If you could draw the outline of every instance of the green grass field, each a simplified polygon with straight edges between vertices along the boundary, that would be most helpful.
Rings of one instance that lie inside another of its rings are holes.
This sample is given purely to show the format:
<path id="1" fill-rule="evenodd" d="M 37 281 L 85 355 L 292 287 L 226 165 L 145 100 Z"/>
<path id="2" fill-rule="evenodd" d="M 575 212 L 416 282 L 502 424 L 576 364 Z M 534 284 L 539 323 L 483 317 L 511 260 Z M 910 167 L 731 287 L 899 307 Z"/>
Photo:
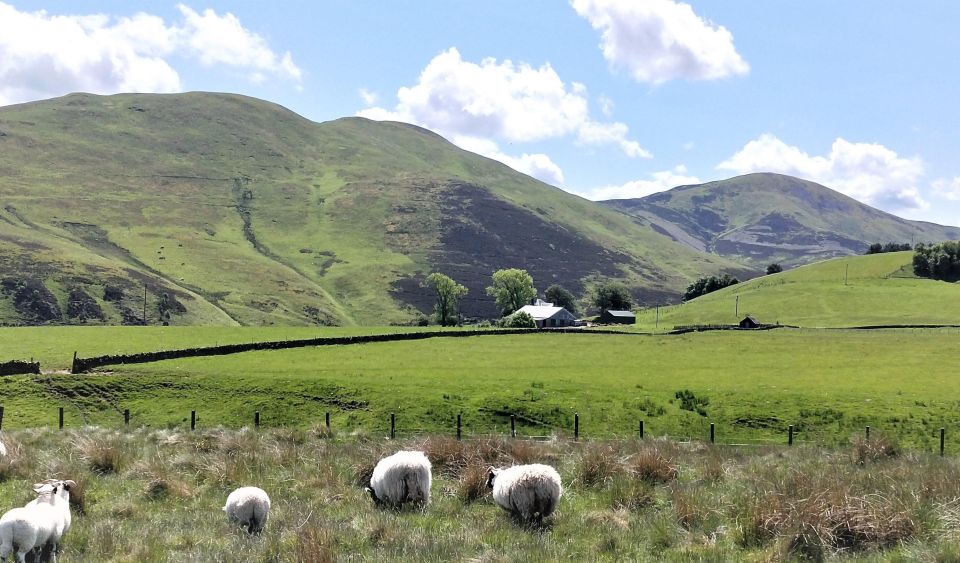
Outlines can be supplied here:
<path id="1" fill-rule="evenodd" d="M 645 309 L 639 313 L 635 329 L 643 331 L 667 330 L 675 326 L 699 324 L 735 324 L 748 313 L 764 323 L 777 323 L 805 327 L 845 327 L 871 325 L 935 324 L 960 324 L 960 285 L 913 277 L 910 251 L 829 260 L 758 278 L 711 293 L 680 305 L 659 308 L 659 324 L 656 309 Z"/>
<path id="2" fill-rule="evenodd" d="M 510 413 L 517 416 L 520 435 L 571 434 L 575 412 L 579 414 L 584 437 L 633 436 L 641 419 L 649 435 L 707 439 L 709 423 L 715 423 L 719 442 L 783 442 L 788 425 L 795 425 L 798 442 L 843 443 L 869 425 L 913 448 L 934 449 L 940 426 L 948 428 L 948 451 L 960 451 L 960 388 L 952 363 L 958 331 L 954 329 L 861 331 L 783 329 L 763 332 L 722 332 L 676 335 L 539 334 L 416 341 L 270 351 L 112 367 L 87 375 L 51 374 L 2 378 L 0 400 L 5 407 L 4 429 L 56 424 L 58 406 L 64 406 L 68 427 L 89 423 L 119 426 L 123 409 L 131 409 L 134 424 L 164 427 L 188 424 L 190 410 L 197 410 L 201 427 L 249 425 L 258 409 L 266 426 L 310 426 L 330 411 L 335 429 L 387 434 L 389 413 L 396 413 L 400 436 L 432 432 L 453 433 L 456 415 L 462 412 L 465 434 L 508 433 Z M 78 345 L 86 336 L 92 353 L 170 348 L 178 344 L 272 339 L 281 334 L 299 336 L 299 331 L 238 329 L 231 333 L 208 329 L 169 330 L 77 328 L 29 333 L 38 356 L 63 357 L 52 353 L 58 342 Z M 674 394 L 685 389 L 708 401 L 701 414 L 683 409 Z M 3 350 L 25 345 L 24 329 L 0 331 Z M 97 335 L 111 333 L 125 345 L 93 344 Z"/>

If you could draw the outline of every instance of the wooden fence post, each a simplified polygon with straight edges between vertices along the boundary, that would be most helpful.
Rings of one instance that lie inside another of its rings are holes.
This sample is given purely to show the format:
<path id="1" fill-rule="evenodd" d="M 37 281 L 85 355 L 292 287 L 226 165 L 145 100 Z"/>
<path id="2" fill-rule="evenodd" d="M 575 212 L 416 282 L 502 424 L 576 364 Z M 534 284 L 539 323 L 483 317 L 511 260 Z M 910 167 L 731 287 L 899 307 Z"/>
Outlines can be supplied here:
<path id="1" fill-rule="evenodd" d="M 870 439 L 870 426 L 866 426 L 865 429 L 865 439 L 868 440 Z"/>
<path id="2" fill-rule="evenodd" d="M 395 437 L 395 413 L 391 413 L 390 418 L 390 436 L 391 440 L 396 438 Z"/>
<path id="3" fill-rule="evenodd" d="M 511 432 L 511 438 L 516 438 L 515 414 L 510 416 Z"/>
<path id="4" fill-rule="evenodd" d="M 794 427 L 793 425 L 789 425 L 788 430 L 788 446 L 792 446 L 793 445 L 794 437 Z"/>
<path id="5" fill-rule="evenodd" d="M 945 452 L 945 428 L 941 427 L 940 430 L 940 456 L 943 457 Z"/>
<path id="6" fill-rule="evenodd" d="M 715 443 L 715 425 L 714 423 L 710 423 L 710 440 L 711 444 Z"/>
<path id="7" fill-rule="evenodd" d="M 574 435 L 575 441 L 580 439 L 579 438 L 579 414 L 575 412 L 574 427 Z"/>
<path id="8" fill-rule="evenodd" d="M 457 441 L 461 441 L 461 414 L 458 414 L 457 416 L 456 437 Z"/>
<path id="9" fill-rule="evenodd" d="M 59 407 L 59 428 L 61 431 L 64 427 L 64 407 L 60 406 L 62 407 Z"/>
<path id="10" fill-rule="evenodd" d="M 329 432 L 330 428 L 330 413 L 326 411 L 325 416 L 325 423 L 327 431 Z"/>
<path id="11" fill-rule="evenodd" d="M 640 439 L 644 439 L 644 421 L 640 419 L 639 424 L 639 435 Z"/>
<path id="12" fill-rule="evenodd" d="M 190 422 L 191 431 L 195 430 L 196 424 L 196 411 L 192 409 L 191 414 L 191 424 Z"/>
<path id="13" fill-rule="evenodd" d="M 257 429 L 259 429 L 260 425 L 260 411 L 255 411 L 254 418 L 254 422 L 256 430 Z"/>
<path id="14" fill-rule="evenodd" d="M 0 429 L 2 429 L 2 426 L 4 414 L 4 407 L 2 406 L 0 406 Z"/>
<path id="15" fill-rule="evenodd" d="M 124 423 L 125 427 L 129 427 L 130 415 L 130 410 L 125 408 L 124 413 Z"/>

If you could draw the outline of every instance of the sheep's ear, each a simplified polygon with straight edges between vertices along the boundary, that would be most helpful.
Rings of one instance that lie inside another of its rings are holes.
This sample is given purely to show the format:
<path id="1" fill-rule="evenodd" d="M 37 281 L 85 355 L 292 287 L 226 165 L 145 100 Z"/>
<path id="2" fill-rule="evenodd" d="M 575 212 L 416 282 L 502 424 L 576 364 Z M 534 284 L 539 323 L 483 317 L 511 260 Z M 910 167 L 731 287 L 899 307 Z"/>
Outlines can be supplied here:
<path id="1" fill-rule="evenodd" d="M 65 490 L 70 491 L 77 486 L 76 482 L 72 480 L 66 480 L 62 482 L 62 483 Z"/>
<path id="2" fill-rule="evenodd" d="M 40 493 L 45 486 L 47 484 L 43 483 L 35 483 L 33 486 L 33 491 L 36 493 Z"/>
<path id="3" fill-rule="evenodd" d="M 495 479 L 498 472 L 495 468 L 491 466 L 488 470 L 488 475 L 486 485 L 488 488 L 492 488 Z"/>

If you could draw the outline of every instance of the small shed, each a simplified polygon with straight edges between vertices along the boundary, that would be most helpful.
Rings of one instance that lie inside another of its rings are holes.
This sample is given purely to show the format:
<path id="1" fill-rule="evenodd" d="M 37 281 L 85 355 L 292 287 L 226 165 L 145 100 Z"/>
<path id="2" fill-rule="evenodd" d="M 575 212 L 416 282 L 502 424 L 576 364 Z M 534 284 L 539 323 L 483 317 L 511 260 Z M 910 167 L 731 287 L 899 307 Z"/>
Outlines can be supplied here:
<path id="1" fill-rule="evenodd" d="M 748 315 L 739 322 L 739 328 L 744 329 L 753 329 L 760 328 L 761 323 L 752 316 Z"/>
<path id="2" fill-rule="evenodd" d="M 635 315 L 632 311 L 618 310 L 603 310 L 597 322 L 604 324 L 635 324 L 636 320 Z"/>

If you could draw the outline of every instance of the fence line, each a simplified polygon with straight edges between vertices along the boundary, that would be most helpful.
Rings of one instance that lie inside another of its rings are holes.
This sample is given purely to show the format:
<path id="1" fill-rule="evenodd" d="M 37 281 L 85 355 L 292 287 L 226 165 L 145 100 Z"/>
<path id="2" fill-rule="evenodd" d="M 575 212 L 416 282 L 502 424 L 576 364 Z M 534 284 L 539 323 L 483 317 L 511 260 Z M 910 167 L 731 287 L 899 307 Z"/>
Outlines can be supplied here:
<path id="1" fill-rule="evenodd" d="M 40 362 L 35 362 L 31 359 L 30 361 L 17 360 L 13 360 L 0 363 L 0 376 L 31 374 L 40 374 Z"/>
<path id="2" fill-rule="evenodd" d="M 736 447 L 758 447 L 782 445 L 793 447 L 795 442 L 795 425 L 789 425 L 784 440 L 779 442 L 735 443 L 716 443 L 716 424 L 710 421 L 708 434 L 700 437 L 664 437 L 680 443 L 690 443 L 698 441 L 707 441 L 711 444 Z M 389 439 L 396 439 L 398 434 L 397 414 L 392 411 L 389 415 Z M 941 457 L 945 455 L 946 435 L 946 427 L 939 427 L 939 453 Z M 579 441 L 581 437 L 579 413 L 574 413 L 573 426 L 573 441 Z M 463 438 L 462 412 L 456 415 L 455 436 L 458 441 Z M 510 438 L 517 440 L 516 415 L 510 414 Z M 190 410 L 190 430 L 195 432 L 199 418 L 197 410 Z M 65 409 L 61 405 L 58 409 L 58 426 L 61 431 L 65 428 Z M 639 418 L 636 436 L 641 440 L 645 439 L 645 420 Z M 262 421 L 260 410 L 252 412 L 254 428 L 260 430 Z M 326 433 L 330 434 L 333 429 L 331 425 L 331 414 L 328 410 L 324 416 Z M 129 428 L 131 413 L 129 409 L 123 409 L 123 423 L 125 428 Z M 413 429 L 414 434 L 440 434 L 443 432 L 421 428 Z M 866 442 L 871 442 L 871 426 L 864 426 L 864 438 Z M 6 408 L 0 404 L 0 430 L 2 430 Z M 520 436 L 521 439 L 549 438 L 551 436 Z M 552 432 L 564 430 L 548 426 Z"/>

